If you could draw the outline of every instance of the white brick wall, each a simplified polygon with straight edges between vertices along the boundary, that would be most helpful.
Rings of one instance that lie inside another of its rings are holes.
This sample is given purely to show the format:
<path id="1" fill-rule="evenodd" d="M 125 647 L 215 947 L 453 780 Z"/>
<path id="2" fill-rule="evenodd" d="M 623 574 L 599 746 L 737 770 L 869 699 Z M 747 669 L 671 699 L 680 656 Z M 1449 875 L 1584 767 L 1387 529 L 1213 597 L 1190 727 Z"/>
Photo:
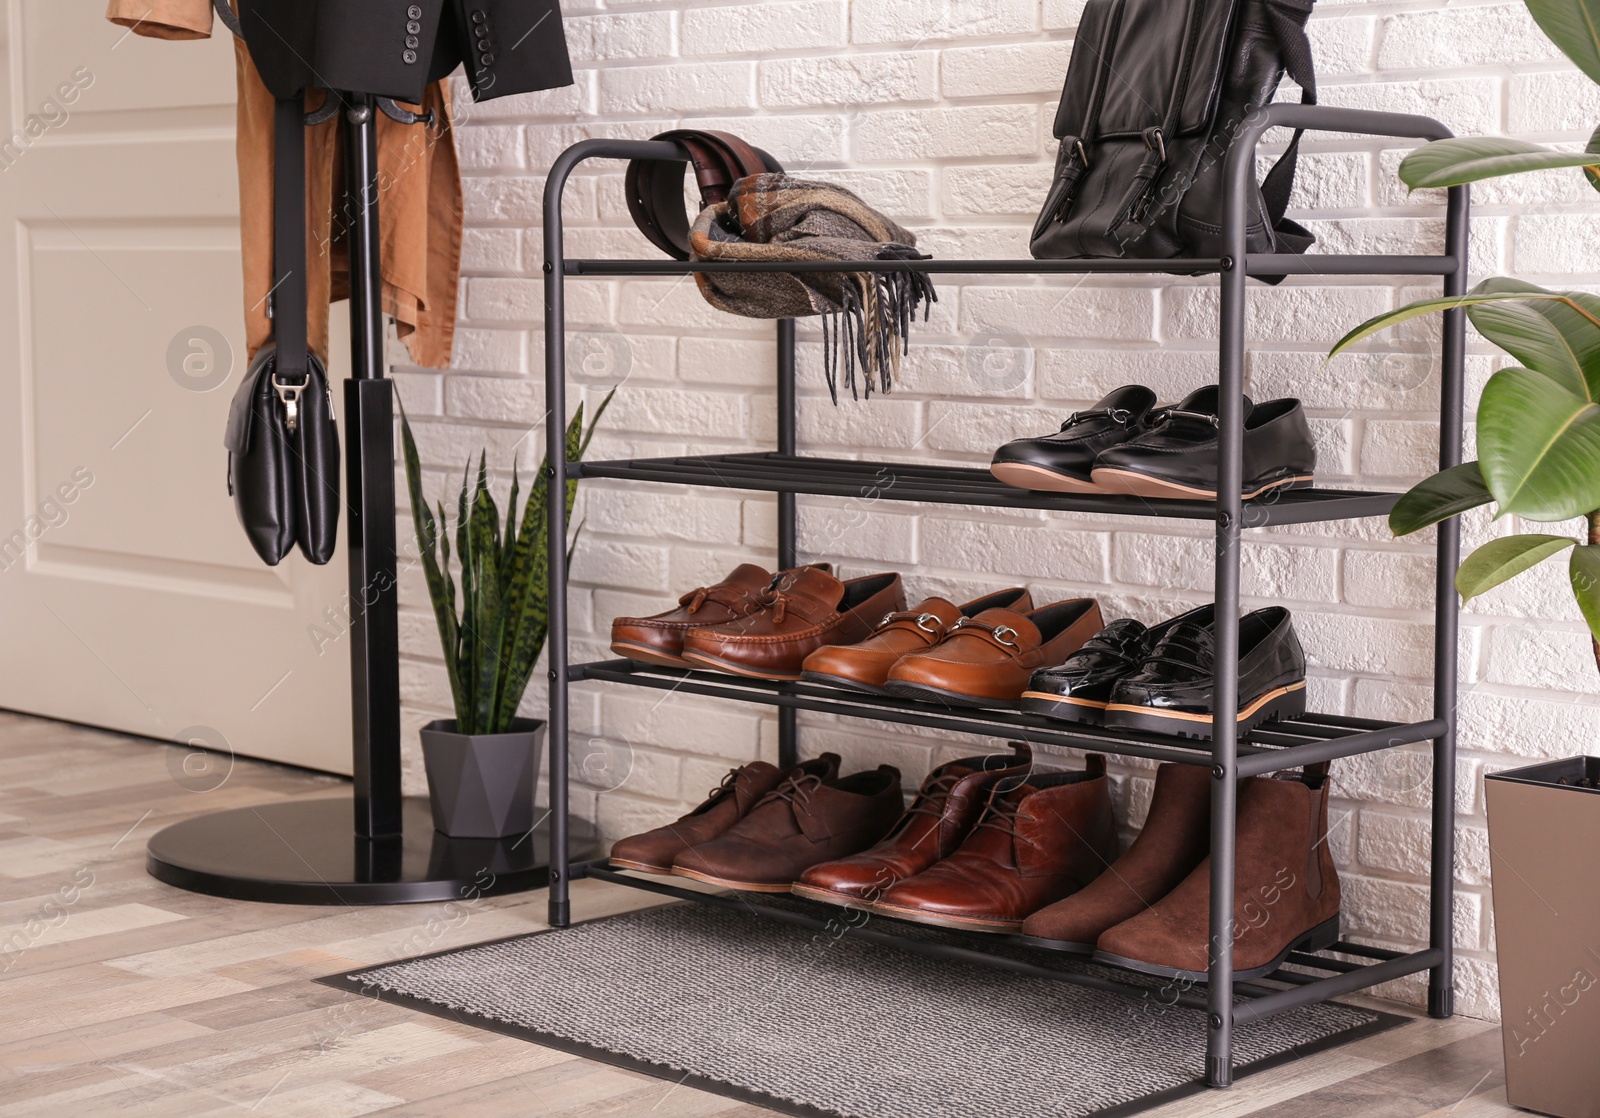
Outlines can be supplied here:
<path id="1" fill-rule="evenodd" d="M 1021 256 L 1054 158 L 1049 126 L 1082 0 L 739 0 L 568 0 L 568 27 L 578 67 L 575 88 L 463 108 L 460 142 L 467 178 L 466 273 L 454 372 L 398 371 L 435 489 L 482 445 L 500 465 L 535 466 L 543 440 L 527 434 L 543 413 L 539 210 L 544 168 L 571 142 L 594 135 L 645 137 L 682 123 L 731 128 L 775 152 L 794 170 L 847 184 L 915 230 L 937 256 Z M 999 441 L 1056 426 L 1064 413 L 1121 383 L 1141 379 L 1170 399 L 1214 376 L 1215 286 L 1188 280 L 999 281 L 943 279 L 932 323 L 918 327 L 901 387 L 890 397 L 830 407 L 820 378 L 815 331 L 803 331 L 802 446 L 838 455 L 983 463 Z M 1157 619 L 1208 597 L 1210 548 L 1203 525 L 805 499 L 800 520 L 806 557 L 834 559 L 849 573 L 904 569 L 912 592 L 966 597 L 1024 579 L 1040 597 L 1097 594 L 1108 612 Z M 1505 132 L 1580 143 L 1600 113 L 1600 96 L 1539 36 L 1520 3 L 1323 0 L 1313 22 L 1325 103 L 1432 114 L 1459 132 Z M 771 327 L 712 312 L 686 281 L 619 280 L 570 283 L 574 395 L 593 401 L 611 383 L 624 384 L 593 450 L 600 457 L 769 446 L 775 435 Z M 1550 569 L 1477 602 L 1464 622 L 1458 938 L 1463 1009 L 1496 1013 L 1481 781 L 1483 771 L 1584 749 L 1600 731 L 1586 641 L 1558 570 Z M 1312 696 L 1321 709 L 1375 717 L 1422 718 L 1429 707 L 1431 541 L 1393 542 L 1381 522 L 1253 532 L 1244 567 L 1250 601 L 1290 603 L 1314 662 Z M 1423 329 L 1324 368 L 1326 346 L 1358 319 L 1424 291 L 1364 280 L 1252 289 L 1250 380 L 1255 396 L 1302 395 L 1318 425 L 1326 480 L 1402 485 L 1428 471 L 1433 452 L 1437 345 Z M 611 615 L 663 609 L 677 592 L 715 579 L 742 558 L 768 561 L 776 538 L 771 497 L 590 483 L 581 505 L 589 523 L 575 563 L 574 650 L 579 658 L 602 656 Z M 669 819 L 716 782 L 726 765 L 775 752 L 772 715 L 715 701 L 585 685 L 574 694 L 577 807 L 612 836 Z M 1377 942 L 1410 947 L 1426 938 L 1427 763 L 1419 751 L 1341 762 L 1333 845 L 1344 869 L 1347 932 Z M 1411 252 L 1437 244 L 1443 200 L 1436 191 L 1407 197 L 1392 175 L 1402 149 L 1334 137 L 1308 140 L 1296 211 L 1334 249 Z M 1475 274 L 1513 268 L 1532 279 L 1559 281 L 1600 259 L 1592 195 L 1574 172 L 1481 188 L 1474 232 Z M 972 746 L 942 734 L 812 718 L 804 749 L 841 748 L 856 765 L 897 762 L 913 785 L 932 763 Z M 652 255 L 628 224 L 617 165 L 593 165 L 573 181 L 565 203 L 573 255 Z M 446 711 L 447 698 L 418 577 L 405 583 L 408 726 Z M 1148 802 L 1148 772 L 1123 765 L 1119 783 L 1130 822 Z M 1476 342 L 1468 373 L 1478 387 L 1497 360 Z M 1472 521 L 1470 541 L 1515 528 Z M 1023 334 L 1037 340 L 1029 361 L 1014 359 Z"/>

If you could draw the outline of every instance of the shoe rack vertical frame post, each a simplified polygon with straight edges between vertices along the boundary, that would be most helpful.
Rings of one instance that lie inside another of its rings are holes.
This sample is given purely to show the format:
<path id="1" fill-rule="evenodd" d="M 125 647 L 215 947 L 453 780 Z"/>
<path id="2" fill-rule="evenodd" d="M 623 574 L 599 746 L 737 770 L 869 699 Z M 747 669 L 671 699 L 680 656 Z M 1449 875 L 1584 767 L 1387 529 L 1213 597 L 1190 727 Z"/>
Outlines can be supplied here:
<path id="1" fill-rule="evenodd" d="M 792 456 L 797 453 L 797 399 L 796 390 L 797 368 L 796 324 L 793 319 L 781 319 L 777 325 L 777 375 L 776 386 L 777 426 L 777 450 L 780 455 Z M 782 571 L 798 564 L 797 515 L 796 494 L 791 491 L 777 494 L 778 528 L 777 568 Z M 792 706 L 779 709 L 779 767 L 786 771 L 798 763 L 798 710 Z"/>
<path id="2" fill-rule="evenodd" d="M 1246 200 L 1254 195 L 1257 148 L 1263 135 L 1273 127 L 1305 128 L 1387 138 L 1444 139 L 1453 135 L 1443 125 L 1420 117 L 1279 103 L 1247 120 L 1229 147 L 1224 169 L 1223 255 L 1219 298 L 1219 485 L 1215 581 L 1217 611 L 1215 661 L 1220 666 L 1238 663 L 1242 505 L 1243 394 L 1248 288 L 1247 220 Z M 1453 951 L 1455 740 L 1459 606 L 1453 583 L 1460 556 L 1459 520 L 1452 519 L 1438 528 L 1435 653 L 1435 716 L 1447 729 L 1433 744 L 1430 946 L 1442 960 L 1430 970 L 1429 1011 L 1434 1017 L 1449 1017 L 1453 1010 Z M 1217 670 L 1214 688 L 1208 1020 L 1206 1083 L 1213 1087 L 1229 1087 L 1233 1080 L 1233 961 L 1238 781 L 1237 736 L 1237 671 Z M 1464 311 L 1445 312 L 1441 350 L 1440 461 L 1444 469 L 1461 462 L 1464 364 Z M 1454 268 L 1444 279 L 1445 296 L 1465 294 L 1468 263 L 1469 192 L 1462 186 L 1448 192 L 1445 253 L 1454 257 Z"/>
<path id="3" fill-rule="evenodd" d="M 562 206 L 566 186 L 576 166 L 591 158 L 640 159 L 688 162 L 688 155 L 678 144 L 656 141 L 590 140 L 568 147 L 550 168 L 543 200 L 545 311 L 546 476 L 550 487 L 547 551 L 549 601 L 546 649 L 549 687 L 548 768 L 550 832 L 548 923 L 558 929 L 571 924 L 570 885 L 571 870 L 569 771 L 570 686 L 571 676 L 569 637 L 567 541 L 568 527 L 563 497 L 567 483 L 582 474 L 566 460 L 566 345 L 565 290 L 566 268 Z M 790 376 L 792 404 L 792 322 Z M 780 364 L 784 350 L 780 331 Z"/>
<path id="4" fill-rule="evenodd" d="M 1460 603 L 1454 582 L 1461 555 L 1460 519 L 1452 518 L 1437 527 L 1434 718 L 1444 723 L 1446 732 L 1434 741 L 1432 764 L 1433 813 L 1432 818 L 1430 947 L 1440 953 L 1442 962 L 1430 971 L 1428 1002 L 1430 1017 L 1449 1018 L 1454 1012 L 1454 943 L 1455 823 L 1459 629 Z M 1459 308 L 1444 313 L 1441 350 L 1440 467 L 1445 470 L 1461 464 L 1463 451 L 1465 311 Z M 1467 292 L 1469 241 L 1469 186 L 1449 190 L 1446 220 L 1446 253 L 1455 257 L 1456 271 L 1444 278 L 1444 295 L 1457 298 Z"/>

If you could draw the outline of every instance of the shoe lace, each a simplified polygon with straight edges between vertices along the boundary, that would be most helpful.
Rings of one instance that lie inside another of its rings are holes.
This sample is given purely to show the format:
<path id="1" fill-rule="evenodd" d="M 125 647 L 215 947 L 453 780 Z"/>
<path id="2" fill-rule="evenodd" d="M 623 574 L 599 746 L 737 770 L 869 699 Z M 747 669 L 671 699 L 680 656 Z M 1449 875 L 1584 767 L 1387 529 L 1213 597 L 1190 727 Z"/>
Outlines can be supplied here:
<path id="1" fill-rule="evenodd" d="M 1017 826 L 1018 801 L 1007 796 L 998 788 L 991 797 L 984 814 L 974 828 L 974 832 L 985 829 L 997 830 L 1013 839 L 1031 846 L 1037 845 L 1034 840 L 1020 833 Z"/>
<path id="2" fill-rule="evenodd" d="M 919 815 L 941 816 L 950 795 L 963 777 L 959 774 L 949 774 L 938 778 L 928 784 L 905 814 L 907 818 Z"/>
<path id="3" fill-rule="evenodd" d="M 780 785 L 760 800 L 755 806 L 759 807 L 771 802 L 787 802 L 809 815 L 809 802 L 813 793 L 824 786 L 824 780 L 819 776 L 810 772 L 787 777 Z"/>
<path id="4" fill-rule="evenodd" d="M 706 803 L 713 802 L 735 792 L 737 779 L 742 769 L 733 767 L 723 778 L 719 785 L 713 788 L 707 793 Z"/>

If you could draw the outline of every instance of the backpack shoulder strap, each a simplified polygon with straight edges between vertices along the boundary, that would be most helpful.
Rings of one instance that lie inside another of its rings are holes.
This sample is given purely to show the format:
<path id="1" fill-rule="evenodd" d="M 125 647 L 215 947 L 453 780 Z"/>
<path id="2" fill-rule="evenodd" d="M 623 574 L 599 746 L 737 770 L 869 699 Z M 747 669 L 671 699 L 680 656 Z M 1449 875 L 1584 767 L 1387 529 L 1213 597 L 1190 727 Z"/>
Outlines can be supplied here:
<path id="1" fill-rule="evenodd" d="M 1313 56 L 1305 28 L 1315 0 L 1264 0 L 1264 8 L 1270 25 L 1279 42 L 1287 74 L 1302 90 L 1301 104 L 1317 104 L 1317 94 Z M 1300 225 L 1285 218 L 1293 187 L 1303 130 L 1296 130 L 1284 153 L 1264 177 L 1260 187 L 1268 218 L 1283 250 L 1297 253 L 1307 251 L 1314 239 Z"/>

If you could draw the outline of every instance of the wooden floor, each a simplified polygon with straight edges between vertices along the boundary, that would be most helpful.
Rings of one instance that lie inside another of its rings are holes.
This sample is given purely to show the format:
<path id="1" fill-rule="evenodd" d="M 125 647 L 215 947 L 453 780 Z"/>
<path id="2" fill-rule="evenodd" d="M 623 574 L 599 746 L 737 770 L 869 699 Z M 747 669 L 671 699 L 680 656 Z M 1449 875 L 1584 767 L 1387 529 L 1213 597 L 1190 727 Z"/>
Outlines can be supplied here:
<path id="1" fill-rule="evenodd" d="M 544 914 L 543 893 L 477 903 L 465 920 L 451 920 L 436 906 L 354 909 L 256 905 L 192 895 L 157 883 L 143 872 L 144 842 L 158 828 L 185 815 L 338 789 L 339 781 L 244 761 L 212 792 L 192 792 L 180 783 L 182 752 L 173 748 L 40 720 L 0 714 L 0 1115 L 280 1115 L 619 1116 L 761 1115 L 765 1110 L 330 989 L 311 980 L 337 971 L 538 929 Z M 1163 1118 L 1246 1115 L 1482 1118 L 1506 1113 L 1496 1029 L 1479 1021 L 1423 1021 L 1151 1113 Z M 574 909 L 585 918 L 638 906 L 643 894 L 595 882 L 578 882 Z"/>

